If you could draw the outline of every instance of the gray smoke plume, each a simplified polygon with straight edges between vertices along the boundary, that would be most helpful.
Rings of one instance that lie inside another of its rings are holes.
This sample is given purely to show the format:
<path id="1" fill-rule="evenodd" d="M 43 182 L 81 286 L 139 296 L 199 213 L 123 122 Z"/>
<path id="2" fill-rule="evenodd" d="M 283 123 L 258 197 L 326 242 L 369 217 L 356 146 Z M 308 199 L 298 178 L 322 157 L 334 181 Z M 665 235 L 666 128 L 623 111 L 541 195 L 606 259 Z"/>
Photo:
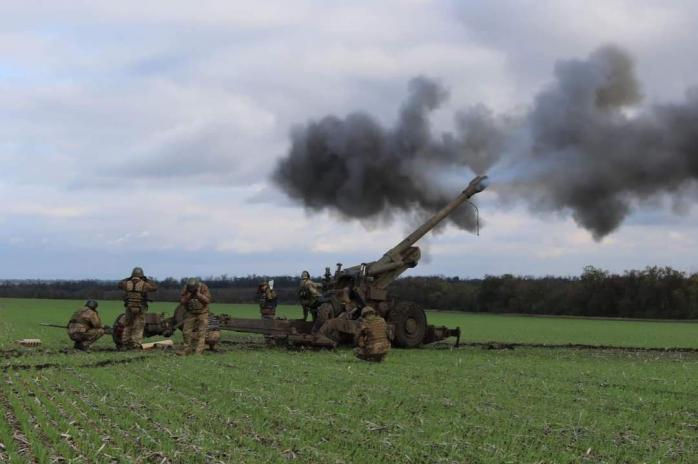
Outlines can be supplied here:
<path id="1" fill-rule="evenodd" d="M 489 152 L 498 149 L 497 130 L 489 127 L 496 123 L 493 115 L 481 106 L 458 115 L 464 130 L 460 136 L 445 134 L 438 138 L 433 136 L 428 116 L 446 100 L 449 94 L 437 82 L 420 77 L 411 80 L 408 87 L 409 95 L 402 107 L 395 127 L 385 128 L 369 115 L 364 113 L 353 113 L 342 119 L 335 116 L 327 116 L 317 122 L 313 121 L 293 131 L 291 148 L 287 157 L 281 160 L 273 176 L 288 195 L 312 210 L 332 209 L 349 218 L 372 219 L 389 216 L 394 210 L 435 212 L 447 203 L 453 195 L 441 189 L 432 173 L 453 165 L 482 165 L 482 159 L 491 156 Z M 472 208 L 461 208 L 449 218 L 457 226 L 472 230 L 475 224 Z"/>
<path id="2" fill-rule="evenodd" d="M 293 133 L 290 153 L 278 165 L 274 177 L 288 194 L 313 210 L 331 208 L 348 217 L 373 218 L 391 213 L 394 209 L 433 211 L 445 204 L 453 193 L 441 190 L 440 175 L 449 170 L 468 168 L 477 174 L 489 171 L 508 173 L 506 181 L 491 179 L 501 198 L 525 201 L 533 211 L 570 212 L 575 221 L 599 239 L 616 229 L 640 202 L 664 194 L 677 198 L 698 178 L 698 92 L 689 93 L 685 103 L 644 107 L 632 59 L 625 51 L 609 45 L 592 53 L 587 59 L 561 61 L 556 64 L 553 82 L 537 95 L 529 112 L 518 116 L 499 116 L 481 105 L 456 114 L 456 133 L 432 134 L 428 114 L 446 100 L 447 94 L 441 86 L 425 77 L 410 81 L 409 96 L 394 128 L 386 129 L 365 113 L 354 113 L 343 119 L 331 116 L 299 128 Z M 471 228 L 473 224 L 469 209 L 461 208 L 453 221 L 461 227 Z"/>

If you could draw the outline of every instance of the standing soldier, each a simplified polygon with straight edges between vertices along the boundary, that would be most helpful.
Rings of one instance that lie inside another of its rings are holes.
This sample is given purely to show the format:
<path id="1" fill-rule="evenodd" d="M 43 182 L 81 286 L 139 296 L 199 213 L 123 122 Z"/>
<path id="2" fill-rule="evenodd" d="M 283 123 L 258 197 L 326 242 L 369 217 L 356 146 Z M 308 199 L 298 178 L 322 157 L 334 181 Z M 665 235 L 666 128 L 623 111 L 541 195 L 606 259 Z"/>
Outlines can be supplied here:
<path id="1" fill-rule="evenodd" d="M 322 285 L 312 281 L 308 271 L 302 271 L 301 280 L 298 292 L 298 297 L 303 309 L 303 320 L 306 321 L 309 313 L 312 315 L 313 322 L 316 318 L 318 305 L 321 294 Z"/>
<path id="2" fill-rule="evenodd" d="M 148 308 L 148 292 L 152 292 L 157 290 L 157 285 L 145 276 L 142 268 L 136 266 L 133 270 L 130 278 L 123 279 L 119 284 L 119 288 L 125 291 L 124 298 L 125 313 L 124 324 L 123 340 L 124 346 L 128 349 L 138 349 L 143 341 L 143 334 L 145 323 L 145 314 Z"/>
<path id="3" fill-rule="evenodd" d="M 268 282 L 266 281 L 262 281 L 259 286 L 256 293 L 259 303 L 260 311 L 262 319 L 274 319 L 276 314 L 276 310 L 278 299 L 277 295 L 273 288 L 273 281 Z"/>
<path id="4" fill-rule="evenodd" d="M 181 293 L 180 302 L 185 308 L 184 318 L 182 323 L 183 341 L 184 345 L 183 350 L 176 353 L 180 355 L 200 354 L 204 351 L 206 339 L 207 329 L 209 322 L 209 304 L 211 300 L 211 295 L 207 285 L 202 282 L 197 278 L 189 278 Z"/>
<path id="5" fill-rule="evenodd" d="M 366 361 L 377 362 L 382 362 L 390 349 L 391 344 L 388 335 L 388 328 L 384 319 L 376 314 L 372 307 L 367 306 L 362 309 L 361 314 L 362 322 L 360 331 L 357 337 L 357 346 L 355 349 L 355 353 L 358 358 Z"/>
<path id="6" fill-rule="evenodd" d="M 94 300 L 88 300 L 82 308 L 78 310 L 72 315 L 67 328 L 70 339 L 75 342 L 74 347 L 76 349 L 85 351 L 89 349 L 90 345 L 100 338 L 104 333 L 104 329 L 97 311 L 98 303 Z"/>

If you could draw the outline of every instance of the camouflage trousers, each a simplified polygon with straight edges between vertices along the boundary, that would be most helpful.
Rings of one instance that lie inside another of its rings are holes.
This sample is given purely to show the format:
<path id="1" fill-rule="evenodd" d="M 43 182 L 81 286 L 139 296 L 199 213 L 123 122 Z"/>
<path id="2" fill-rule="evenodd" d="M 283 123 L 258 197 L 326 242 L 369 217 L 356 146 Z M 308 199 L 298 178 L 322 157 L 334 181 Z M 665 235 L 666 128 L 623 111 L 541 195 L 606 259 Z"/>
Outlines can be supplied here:
<path id="1" fill-rule="evenodd" d="M 84 330 L 71 328 L 69 331 L 69 336 L 71 340 L 75 342 L 74 347 L 80 350 L 86 350 L 105 333 L 103 329 L 90 329 Z"/>
<path id="2" fill-rule="evenodd" d="M 355 348 L 355 353 L 356 357 L 362 360 L 372 362 L 382 362 L 387 355 L 387 352 L 381 353 L 367 353 L 359 348 Z"/>
<path id="3" fill-rule="evenodd" d="M 145 309 L 138 307 L 127 307 L 125 311 L 124 328 L 122 339 L 125 347 L 132 349 L 140 348 L 140 346 L 143 342 L 143 335 L 145 324 Z"/>
<path id="4" fill-rule="evenodd" d="M 208 324 L 208 312 L 204 312 L 199 314 L 195 314 L 190 312 L 185 312 L 182 328 L 183 336 L 183 354 L 200 354 L 204 351 L 205 347 Z"/>
<path id="5" fill-rule="evenodd" d="M 390 349 L 390 342 L 386 340 L 387 341 L 373 343 L 363 346 L 356 347 L 354 351 L 357 358 L 367 361 L 376 362 L 382 362 L 387 355 Z"/>

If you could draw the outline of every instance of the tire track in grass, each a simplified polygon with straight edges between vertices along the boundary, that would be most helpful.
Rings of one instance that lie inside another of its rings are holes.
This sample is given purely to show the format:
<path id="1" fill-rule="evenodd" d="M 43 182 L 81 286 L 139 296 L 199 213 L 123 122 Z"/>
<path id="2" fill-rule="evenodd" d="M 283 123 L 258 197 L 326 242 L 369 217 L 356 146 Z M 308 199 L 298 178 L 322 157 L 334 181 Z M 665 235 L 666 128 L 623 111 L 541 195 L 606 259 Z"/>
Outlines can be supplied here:
<path id="1" fill-rule="evenodd" d="M 12 438 L 14 441 L 18 456 L 24 459 L 24 461 L 34 464 L 39 464 L 32 449 L 30 440 L 24 432 L 20 420 L 17 415 L 17 411 L 12 403 L 8 394 L 6 393 L 5 388 L 12 390 L 11 386 L 12 384 L 10 379 L 4 378 L 7 387 L 0 387 L 0 404 L 2 404 L 5 411 L 5 418 L 12 431 Z"/>
<path id="2" fill-rule="evenodd" d="M 209 434 L 211 427 L 215 421 L 227 427 L 234 426 L 239 433 L 239 420 L 234 420 L 229 417 L 218 412 L 216 408 L 212 408 L 210 403 L 217 403 L 211 400 L 210 394 L 207 398 L 209 402 L 204 401 L 197 397 L 183 393 L 182 390 L 190 391 L 192 388 L 185 388 L 190 384 L 201 383 L 201 378 L 194 380 L 185 376 L 182 372 L 178 372 L 175 379 L 169 378 L 166 384 L 171 387 L 186 387 L 184 388 L 173 388 L 165 389 L 165 394 L 172 397 L 177 396 L 180 400 L 176 404 L 190 404 L 195 403 L 194 407 L 189 409 L 188 424 L 196 424 L 199 431 L 203 431 Z M 211 454 L 215 453 L 215 458 L 219 459 L 223 459 L 227 462 L 232 459 L 239 458 L 239 456 L 234 456 L 227 452 L 223 452 L 219 450 L 212 450 L 207 453 L 207 457 L 212 458 Z M 147 370 L 144 379 L 152 378 L 154 384 L 162 383 L 163 377 Z M 235 442 L 242 444 L 234 437 L 227 437 L 229 443 Z M 211 438 L 214 443 L 219 441 L 218 435 L 212 435 Z M 245 434 L 250 436 L 257 435 L 254 432 L 244 431 Z M 198 411 L 205 411 L 205 416 L 198 415 Z M 187 385 L 181 383 L 182 379 L 186 381 Z M 200 450 L 196 449 L 194 451 L 200 452 Z M 232 451 L 236 451 L 234 447 Z"/>
<path id="3" fill-rule="evenodd" d="M 149 436 L 154 444 L 166 445 L 177 453 L 189 451 L 192 456 L 200 456 L 203 449 L 185 440 L 189 434 L 189 430 L 180 428 L 191 421 L 191 416 L 186 414 L 177 416 L 172 409 L 168 409 L 159 401 L 142 402 L 143 396 L 138 394 L 134 389 L 122 389 L 122 397 L 125 401 L 130 402 L 137 398 L 137 407 L 146 412 L 141 423 L 146 424 L 146 428 L 140 428 L 141 432 Z M 116 377 L 118 373 L 110 372 L 104 372 L 105 376 L 113 377 L 113 379 L 105 378 L 111 385 L 119 382 L 133 386 L 149 382 L 150 377 L 150 366 L 142 372 L 139 372 L 138 381 L 130 381 L 122 376 Z M 163 383 L 163 377 L 159 376 L 152 380 L 153 386 Z M 207 430 L 208 423 L 204 423 L 200 430 Z M 160 437 L 160 443 L 150 435 L 154 432 L 154 436 Z M 173 433 L 170 428 L 174 429 L 177 433 Z M 174 403 L 168 400 L 167 404 Z M 136 375 L 129 372 L 131 376 Z"/>
<path id="4" fill-rule="evenodd" d="M 194 456 L 199 456 L 202 449 L 179 439 L 178 435 L 173 434 L 167 427 L 175 428 L 184 422 L 177 417 L 173 418 L 173 414 L 164 408 L 161 402 L 155 401 L 144 401 L 145 396 L 134 390 L 134 386 L 143 384 L 144 373 L 148 372 L 149 368 L 137 373 L 129 372 L 115 372 L 110 370 L 100 371 L 101 380 L 111 386 L 116 385 L 124 386 L 124 388 L 111 389 L 109 393 L 113 399 L 124 405 L 129 405 L 129 409 L 136 419 L 131 421 L 137 428 L 136 436 L 139 440 L 143 437 L 147 438 L 152 446 L 157 449 L 146 448 L 153 459 L 157 458 L 159 462 L 186 462 L 176 459 L 177 455 L 183 452 L 192 452 Z M 173 450 L 173 455 L 168 457 L 165 448 Z M 160 426 L 155 430 L 156 434 L 152 434 L 153 430 L 152 425 Z M 138 425 L 143 423 L 145 427 Z M 158 382 L 163 380 L 159 377 Z"/>
<path id="5" fill-rule="evenodd" d="M 142 462 L 143 457 L 153 456 L 151 450 L 144 445 L 137 430 L 133 428 L 133 424 L 140 420 L 142 421 L 142 417 L 129 413 L 126 409 L 119 409 L 107 402 L 102 402 L 102 404 L 96 404 L 92 398 L 105 397 L 104 390 L 99 388 L 97 384 L 77 374 L 75 379 L 69 377 L 67 380 L 72 383 L 73 392 L 77 397 L 76 403 L 79 401 L 98 416 L 102 426 L 106 424 L 109 430 L 118 431 L 120 435 L 122 443 L 129 443 L 133 444 L 135 453 L 131 453 L 128 448 L 123 448 L 123 453 L 133 460 L 127 462 Z M 173 462 L 165 456 L 159 456 L 164 459 L 156 461 L 159 463 Z M 83 392 L 88 385 L 91 390 L 91 396 Z"/>
<path id="6" fill-rule="evenodd" d="M 81 448 L 75 438 L 83 438 L 84 430 L 76 426 L 76 421 L 71 420 L 73 416 L 69 414 L 63 407 L 61 402 L 51 395 L 43 388 L 37 378 L 31 380 L 22 378 L 27 391 L 34 397 L 37 403 L 43 407 L 40 408 L 34 407 L 35 414 L 39 417 L 43 415 L 55 428 L 54 430 L 63 432 L 54 435 L 65 450 L 66 456 L 69 460 L 76 459 L 80 459 L 86 462 L 90 462 L 85 453 Z M 90 448 L 93 440 L 82 440 L 85 444 L 82 448 Z M 45 376 L 44 379 L 49 380 Z"/>
<path id="7" fill-rule="evenodd" d="M 102 443 L 102 446 L 89 458 L 94 461 L 101 454 L 115 461 L 117 456 L 126 456 L 131 457 L 124 448 L 116 446 L 111 434 L 106 434 L 102 431 L 102 427 L 106 424 L 110 426 L 110 430 L 121 433 L 124 442 L 130 442 L 133 438 L 126 434 L 110 420 L 108 416 L 102 415 L 99 423 L 92 417 L 85 412 L 86 410 L 93 411 L 97 411 L 97 416 L 99 416 L 100 409 L 80 398 L 81 389 L 74 385 L 70 388 L 53 378 L 53 389 L 49 390 L 45 387 L 41 387 L 44 393 L 51 402 L 58 402 L 53 394 L 53 390 L 64 393 L 62 404 L 67 417 L 69 413 L 73 417 L 79 417 L 87 427 L 82 427 L 89 435 L 86 443 Z M 80 402 L 85 407 L 79 407 Z M 85 383 L 80 385 L 84 389 Z M 108 453 L 112 452 L 114 456 Z"/>
<path id="8" fill-rule="evenodd" d="M 194 385 L 202 384 L 201 377 L 197 377 L 197 372 L 191 372 L 177 371 L 176 380 L 168 382 L 172 386 L 181 388 L 168 390 L 166 394 L 171 395 L 176 392 L 186 402 L 190 403 L 195 399 L 196 406 L 189 411 L 195 415 L 197 422 L 210 429 L 216 425 L 229 429 L 233 428 L 236 433 L 226 436 L 228 447 L 230 451 L 223 454 L 229 460 L 231 452 L 238 460 L 243 458 L 235 455 L 241 448 L 251 451 L 250 445 L 264 449 L 273 449 L 277 459 L 287 459 L 296 453 L 287 446 L 283 445 L 279 438 L 283 433 L 271 432 L 265 428 L 262 433 L 258 433 L 258 428 L 250 416 L 239 411 L 237 416 L 233 417 L 218 412 L 222 404 L 231 399 L 231 393 L 215 388 L 215 385 L 205 385 L 206 402 L 179 391 L 192 391 Z M 220 367 L 220 362 L 210 366 L 196 366 L 205 370 Z M 213 446 L 219 446 L 220 441 L 214 439 L 221 435 L 219 434 L 214 437 Z M 259 449 L 255 453 L 259 460 Z M 217 406 L 212 408 L 212 404 Z M 200 413 L 204 413 L 203 417 Z"/>
<path id="9" fill-rule="evenodd" d="M 21 382 L 24 386 L 22 390 L 27 397 L 23 402 L 31 416 L 29 420 L 33 424 L 33 428 L 37 433 L 41 443 L 46 447 L 50 455 L 52 463 L 66 460 L 68 456 L 73 457 L 72 453 L 59 450 L 53 444 L 59 442 L 48 435 L 47 428 L 52 431 L 53 438 L 56 438 L 56 432 L 57 428 L 45 427 L 40 421 L 40 417 L 52 422 L 50 418 L 46 416 L 46 410 L 36 405 L 37 401 L 42 407 L 43 405 L 38 398 L 32 389 L 26 386 L 26 381 L 16 376 L 17 382 Z M 36 401 L 31 401 L 32 397 Z"/>

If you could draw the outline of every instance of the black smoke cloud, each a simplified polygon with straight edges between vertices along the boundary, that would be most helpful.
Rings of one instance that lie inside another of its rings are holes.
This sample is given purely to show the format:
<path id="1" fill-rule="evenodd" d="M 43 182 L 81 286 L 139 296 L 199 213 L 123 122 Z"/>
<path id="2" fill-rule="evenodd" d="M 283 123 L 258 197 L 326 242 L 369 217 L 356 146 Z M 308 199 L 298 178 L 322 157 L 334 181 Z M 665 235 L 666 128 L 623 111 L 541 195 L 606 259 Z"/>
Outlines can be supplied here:
<path id="1" fill-rule="evenodd" d="M 483 137 L 482 133 L 492 134 L 493 116 L 481 106 L 459 116 L 463 122 L 463 133 L 456 136 L 447 133 L 435 138 L 430 127 L 429 114 L 440 106 L 448 97 L 446 90 L 437 82 L 421 77 L 410 80 L 408 88 L 409 94 L 401 109 L 397 122 L 394 127 L 385 128 L 368 114 L 359 112 L 344 117 L 328 116 L 295 129 L 291 135 L 292 143 L 288 156 L 281 160 L 272 177 L 290 197 L 312 210 L 332 209 L 347 217 L 371 220 L 381 217 L 389 217 L 396 210 L 426 213 L 435 212 L 447 203 L 453 195 L 439 187 L 438 173 L 441 169 L 456 164 L 465 165 L 466 158 L 477 164 L 484 156 L 482 152 L 497 146 L 496 136 Z M 459 208 L 449 219 L 460 227 L 472 230 L 475 225 L 473 209 Z M 484 132 L 470 130 L 470 128 L 489 129 Z"/>
<path id="2" fill-rule="evenodd" d="M 384 128 L 366 113 L 353 113 L 344 118 L 329 116 L 297 128 L 293 133 L 290 152 L 279 163 L 273 177 L 287 194 L 312 210 L 332 209 L 350 218 L 369 219 L 390 215 L 396 210 L 432 212 L 444 205 L 455 193 L 443 190 L 443 176 L 450 171 L 468 169 L 477 174 L 489 171 L 508 174 L 492 180 L 502 200 L 523 201 L 535 212 L 569 212 L 577 223 L 600 239 L 618 228 L 639 202 L 667 194 L 677 200 L 698 177 L 698 92 L 689 92 L 685 103 L 645 107 L 631 57 L 619 47 L 607 46 L 594 51 L 587 59 L 559 61 L 555 66 L 553 82 L 537 95 L 529 111 L 514 115 L 497 115 L 480 104 L 455 115 L 455 132 L 434 135 L 428 116 L 448 98 L 447 91 L 438 83 L 421 76 L 409 82 L 409 95 L 393 128 Z M 472 209 L 461 207 L 451 220 L 460 227 L 473 229 Z"/>

